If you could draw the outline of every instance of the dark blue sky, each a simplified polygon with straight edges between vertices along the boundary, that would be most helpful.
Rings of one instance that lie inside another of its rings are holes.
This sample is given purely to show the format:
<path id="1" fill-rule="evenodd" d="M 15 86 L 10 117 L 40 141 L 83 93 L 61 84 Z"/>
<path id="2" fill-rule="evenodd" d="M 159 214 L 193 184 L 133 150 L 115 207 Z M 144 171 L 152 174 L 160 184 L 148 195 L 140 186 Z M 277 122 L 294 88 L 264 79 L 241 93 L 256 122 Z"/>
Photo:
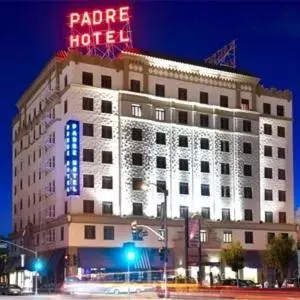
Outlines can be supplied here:
<path id="1" fill-rule="evenodd" d="M 300 95 L 300 2 L 269 2 L 262 3 L 255 1 L 247 3 L 235 1 L 226 3 L 222 1 L 216 2 L 179 0 L 175 1 L 135 0 L 133 4 L 133 21 L 132 26 L 134 47 L 186 58 L 199 60 L 208 56 L 221 46 L 234 39 L 238 39 L 237 58 L 238 67 L 253 73 L 262 79 L 262 83 L 266 86 L 275 86 L 282 89 L 289 88 L 294 92 L 294 157 L 295 183 L 299 182 L 300 174 L 299 166 L 300 162 L 296 150 L 300 145 L 300 120 L 296 118 L 300 111 L 299 99 Z M 0 233 L 8 233 L 11 229 L 11 121 L 16 112 L 15 104 L 20 96 L 55 52 L 66 47 L 66 14 L 74 9 L 88 7 L 92 8 L 113 3 L 126 3 L 126 1 L 99 1 L 74 1 L 64 2 L 60 1 L 46 2 L 39 1 L 25 2 L 0 2 L 0 41 L 1 72 L 0 91 L 2 114 L 0 124 L 0 152 L 2 159 L 0 178 Z M 296 206 L 300 205 L 299 195 L 300 188 L 296 186 L 295 191 Z"/>

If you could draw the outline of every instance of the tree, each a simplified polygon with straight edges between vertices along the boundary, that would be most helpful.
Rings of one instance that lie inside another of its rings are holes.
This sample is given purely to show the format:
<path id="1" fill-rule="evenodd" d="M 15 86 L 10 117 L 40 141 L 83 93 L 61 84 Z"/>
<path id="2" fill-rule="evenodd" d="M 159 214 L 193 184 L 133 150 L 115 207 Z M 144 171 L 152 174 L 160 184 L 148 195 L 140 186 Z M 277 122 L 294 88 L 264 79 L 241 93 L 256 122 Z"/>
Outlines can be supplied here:
<path id="1" fill-rule="evenodd" d="M 231 267 L 232 271 L 236 272 L 236 277 L 238 282 L 238 272 L 239 270 L 244 268 L 245 260 L 244 255 L 244 251 L 240 242 L 238 241 L 233 241 L 230 245 L 225 248 L 221 249 L 221 262 L 230 267 Z"/>

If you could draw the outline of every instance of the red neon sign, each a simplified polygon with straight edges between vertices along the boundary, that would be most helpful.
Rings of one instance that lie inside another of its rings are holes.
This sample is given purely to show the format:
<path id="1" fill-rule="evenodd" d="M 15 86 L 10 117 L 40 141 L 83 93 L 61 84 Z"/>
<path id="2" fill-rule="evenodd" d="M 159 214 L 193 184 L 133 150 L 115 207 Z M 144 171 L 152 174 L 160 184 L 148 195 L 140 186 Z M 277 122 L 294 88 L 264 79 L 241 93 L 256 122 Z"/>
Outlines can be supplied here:
<path id="1" fill-rule="evenodd" d="M 71 33 L 69 37 L 69 47 L 74 48 L 96 46 L 107 44 L 113 45 L 114 44 L 125 44 L 130 42 L 130 37 L 128 27 L 125 26 L 130 22 L 129 6 L 123 6 L 116 9 L 114 8 L 109 8 L 102 10 L 97 9 L 90 12 L 84 11 L 83 13 L 75 12 L 70 13 L 69 18 L 69 26 L 71 29 Z"/>

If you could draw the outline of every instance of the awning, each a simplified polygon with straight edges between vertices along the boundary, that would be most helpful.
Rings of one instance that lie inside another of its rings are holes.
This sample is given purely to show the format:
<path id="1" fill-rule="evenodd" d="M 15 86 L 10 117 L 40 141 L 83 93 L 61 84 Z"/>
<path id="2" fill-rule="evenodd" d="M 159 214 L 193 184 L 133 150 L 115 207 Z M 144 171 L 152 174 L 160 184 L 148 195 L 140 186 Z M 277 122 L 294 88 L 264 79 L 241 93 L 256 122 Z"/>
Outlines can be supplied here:
<path id="1" fill-rule="evenodd" d="M 17 258 L 18 257 L 8 257 L 8 258 L 5 265 L 3 270 L 3 274 L 7 274 L 11 272 L 14 264 Z"/>
<path id="2" fill-rule="evenodd" d="M 47 263 L 49 269 L 55 270 L 57 267 L 57 266 L 61 259 L 65 254 L 65 249 L 59 249 L 54 251 L 53 250 L 52 254 Z"/>
<path id="3" fill-rule="evenodd" d="M 262 268 L 263 264 L 262 259 L 262 255 L 260 251 L 254 250 L 247 250 L 249 251 L 245 251 L 245 266 L 251 268 Z"/>
<path id="4" fill-rule="evenodd" d="M 139 248 L 139 254 L 135 263 L 135 269 L 142 270 L 149 270 L 151 269 L 150 256 L 151 254 L 150 249 L 146 248 Z"/>

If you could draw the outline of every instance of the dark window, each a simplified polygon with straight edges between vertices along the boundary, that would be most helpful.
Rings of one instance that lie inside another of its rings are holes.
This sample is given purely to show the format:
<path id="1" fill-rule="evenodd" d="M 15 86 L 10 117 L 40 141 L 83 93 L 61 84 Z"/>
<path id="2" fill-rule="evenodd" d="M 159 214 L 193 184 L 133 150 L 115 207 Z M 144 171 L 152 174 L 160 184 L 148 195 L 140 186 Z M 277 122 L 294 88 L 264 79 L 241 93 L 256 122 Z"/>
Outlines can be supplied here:
<path id="1" fill-rule="evenodd" d="M 250 232 L 246 231 L 245 234 L 245 243 L 248 244 L 252 244 L 253 242 L 253 232 Z"/>
<path id="2" fill-rule="evenodd" d="M 285 202 L 286 200 L 286 191 L 280 190 L 278 190 L 278 201 Z"/>
<path id="3" fill-rule="evenodd" d="M 223 140 L 221 140 L 220 143 L 221 147 L 221 151 L 224 152 L 229 152 L 230 150 L 229 145 L 229 141 Z"/>
<path id="4" fill-rule="evenodd" d="M 278 179 L 281 180 L 285 180 L 286 179 L 285 170 L 286 169 L 278 169 Z"/>
<path id="5" fill-rule="evenodd" d="M 252 176 L 252 166 L 250 165 L 246 165 L 245 163 L 244 167 L 244 171 L 243 169 L 244 173 L 243 171 L 244 176 Z"/>
<path id="6" fill-rule="evenodd" d="M 247 221 L 253 221 L 253 214 L 252 209 L 245 209 L 244 212 L 244 220 Z"/>
<path id="7" fill-rule="evenodd" d="M 265 222 L 268 223 L 273 223 L 273 212 L 267 211 L 265 213 Z"/>
<path id="8" fill-rule="evenodd" d="M 92 200 L 83 200 L 83 212 L 86 213 L 94 213 L 94 201 Z"/>
<path id="9" fill-rule="evenodd" d="M 84 226 L 85 232 L 85 239 L 95 239 L 96 237 L 96 227 L 92 225 L 86 225 Z"/>
<path id="10" fill-rule="evenodd" d="M 201 172 L 205 173 L 209 173 L 210 172 L 209 163 L 208 161 L 201 161 Z"/>
<path id="11" fill-rule="evenodd" d="M 157 156 L 156 159 L 156 167 L 159 168 L 165 169 L 166 167 L 166 159 L 165 157 Z"/>
<path id="12" fill-rule="evenodd" d="M 94 175 L 90 175 L 84 174 L 83 177 L 83 187 L 89 188 L 93 188 L 94 186 Z"/>
<path id="13" fill-rule="evenodd" d="M 94 150 L 92 149 L 83 149 L 83 161 L 90 162 L 94 162 Z"/>
<path id="14" fill-rule="evenodd" d="M 279 223 L 286 223 L 286 212 L 279 212 Z"/>
<path id="15" fill-rule="evenodd" d="M 280 105 L 277 105 L 277 116 L 282 116 L 283 118 L 284 114 L 284 106 Z"/>
<path id="16" fill-rule="evenodd" d="M 132 165 L 141 166 L 143 165 L 143 155 L 140 153 L 132 153 Z"/>
<path id="17" fill-rule="evenodd" d="M 130 85 L 131 91 L 136 92 L 140 92 L 140 81 L 138 80 L 131 80 Z"/>
<path id="18" fill-rule="evenodd" d="M 285 127 L 278 126 L 277 129 L 277 133 L 278 137 L 285 137 Z"/>
<path id="19" fill-rule="evenodd" d="M 102 151 L 102 163 L 110 164 L 114 163 L 113 162 L 112 152 L 110 151 Z"/>
<path id="20" fill-rule="evenodd" d="M 188 112 L 184 111 L 178 111 L 178 123 L 183 124 L 187 124 L 188 122 Z"/>
<path id="21" fill-rule="evenodd" d="M 94 110 L 94 100 L 93 98 L 83 97 L 82 100 L 82 108 L 83 110 L 92 111 Z"/>
<path id="22" fill-rule="evenodd" d="M 268 135 L 272 135 L 272 125 L 268 124 L 264 124 L 264 134 Z"/>
<path id="23" fill-rule="evenodd" d="M 189 188 L 188 183 L 182 182 L 180 182 L 179 189 L 179 193 L 182 194 L 189 194 Z"/>
<path id="24" fill-rule="evenodd" d="M 188 206 L 180 206 L 180 218 L 183 218 L 188 217 L 189 213 L 189 211 Z"/>
<path id="25" fill-rule="evenodd" d="M 64 214 L 68 214 L 68 203 L 66 200 L 64 203 Z"/>
<path id="26" fill-rule="evenodd" d="M 88 85 L 92 86 L 93 84 L 93 73 L 86 72 L 82 72 L 82 84 L 87 85 Z"/>
<path id="27" fill-rule="evenodd" d="M 268 244 L 271 244 L 273 241 L 275 237 L 275 233 L 273 232 L 268 232 L 267 235 L 267 240 Z"/>
<path id="28" fill-rule="evenodd" d="M 208 184 L 201 184 L 201 195 L 204 196 L 210 196 L 210 189 Z"/>
<path id="29" fill-rule="evenodd" d="M 157 216 L 159 219 L 162 215 L 162 208 L 160 204 L 158 204 L 157 207 Z"/>
<path id="30" fill-rule="evenodd" d="M 106 126 L 102 125 L 102 138 L 105 138 L 112 139 L 112 127 L 110 126 Z"/>
<path id="31" fill-rule="evenodd" d="M 284 239 L 288 239 L 289 236 L 288 233 L 281 233 L 281 238 Z"/>
<path id="32" fill-rule="evenodd" d="M 113 189 L 113 177 L 111 176 L 102 176 L 102 189 Z"/>
<path id="33" fill-rule="evenodd" d="M 83 123 L 83 136 L 94 136 L 94 128 L 93 124 L 87 123 Z"/>
<path id="34" fill-rule="evenodd" d="M 184 171 L 188 171 L 188 160 L 186 159 L 179 159 L 179 170 Z"/>
<path id="35" fill-rule="evenodd" d="M 68 100 L 65 100 L 64 103 L 64 113 L 66 114 L 68 111 Z"/>
<path id="36" fill-rule="evenodd" d="M 280 148 L 279 146 L 278 151 L 278 158 L 285 159 L 285 148 Z"/>
<path id="37" fill-rule="evenodd" d="M 68 84 L 68 78 L 66 74 L 64 77 L 64 87 L 66 88 Z"/>
<path id="38" fill-rule="evenodd" d="M 165 97 L 165 87 L 164 85 L 156 84 L 156 96 Z"/>
<path id="39" fill-rule="evenodd" d="M 228 130 L 229 128 L 229 119 L 227 118 L 221 117 L 220 120 L 220 128 L 223 129 Z"/>
<path id="40" fill-rule="evenodd" d="M 102 100 L 101 103 L 101 111 L 102 113 L 106 113 L 111 114 L 112 112 L 112 102 L 110 101 Z"/>
<path id="41" fill-rule="evenodd" d="M 201 149 L 208 150 L 209 150 L 209 139 L 205 138 L 201 138 L 200 143 L 200 145 Z"/>
<path id="42" fill-rule="evenodd" d="M 251 121 L 247 120 L 243 120 L 243 131 L 246 132 L 251 132 Z"/>
<path id="43" fill-rule="evenodd" d="M 187 89 L 183 88 L 178 88 L 178 99 L 183 100 L 187 100 Z"/>
<path id="44" fill-rule="evenodd" d="M 112 226 L 104 226 L 104 232 L 103 230 L 104 240 L 114 240 L 114 227 Z"/>
<path id="45" fill-rule="evenodd" d="M 142 216 L 143 214 L 143 207 L 142 203 L 133 203 L 133 215 Z"/>
<path id="46" fill-rule="evenodd" d="M 272 146 L 264 146 L 264 156 L 271 157 L 272 157 Z"/>
<path id="47" fill-rule="evenodd" d="M 208 93 L 206 92 L 200 92 L 200 103 L 204 104 L 208 104 Z"/>
<path id="48" fill-rule="evenodd" d="M 271 105 L 268 103 L 263 103 L 263 113 L 266 114 L 270 115 L 271 113 Z"/>
<path id="49" fill-rule="evenodd" d="M 230 186 L 221 186 L 221 197 L 224 197 L 229 198 L 230 196 Z"/>
<path id="50" fill-rule="evenodd" d="M 132 178 L 132 189 L 135 190 L 142 190 L 143 180 L 142 178 Z"/>
<path id="51" fill-rule="evenodd" d="M 228 96 L 221 95 L 220 98 L 220 106 L 223 107 L 228 107 Z"/>
<path id="52" fill-rule="evenodd" d="M 252 197 L 252 188 L 250 187 L 244 187 L 244 198 L 246 198 L 251 199 Z"/>
<path id="53" fill-rule="evenodd" d="M 222 210 L 222 220 L 224 221 L 232 219 L 230 217 L 230 209 L 224 208 Z"/>
<path id="54" fill-rule="evenodd" d="M 101 87 L 104 88 L 111 89 L 112 87 L 112 80 L 111 76 L 101 75 Z"/>
<path id="55" fill-rule="evenodd" d="M 179 135 L 179 146 L 182 147 L 188 147 L 188 138 L 187 136 Z"/>
<path id="56" fill-rule="evenodd" d="M 142 129 L 134 128 L 132 128 L 132 140 L 138 141 L 142 141 Z"/>
<path id="57" fill-rule="evenodd" d="M 64 228 L 62 225 L 60 228 L 60 240 L 63 241 L 64 239 Z"/>
<path id="58" fill-rule="evenodd" d="M 272 190 L 268 189 L 265 189 L 265 193 L 264 191 L 265 196 L 265 200 L 268 201 L 272 201 L 273 199 L 273 194 Z"/>
<path id="59" fill-rule="evenodd" d="M 165 145 L 166 143 L 166 134 L 161 132 L 157 132 L 156 135 L 156 144 L 160 144 Z"/>
<path id="60" fill-rule="evenodd" d="M 270 179 L 272 179 L 272 168 L 266 168 L 265 166 L 264 171 L 264 177 Z"/>
<path id="61" fill-rule="evenodd" d="M 203 127 L 208 128 L 209 126 L 209 117 L 208 115 L 200 114 L 200 127 Z"/>
<path id="62" fill-rule="evenodd" d="M 166 181 L 163 181 L 157 180 L 156 185 L 157 189 L 157 193 L 164 193 L 162 192 L 166 191 Z"/>
<path id="63" fill-rule="evenodd" d="M 210 208 L 208 207 L 202 207 L 201 210 L 201 217 L 204 219 L 210 219 Z"/>
<path id="64" fill-rule="evenodd" d="M 247 154 L 251 154 L 252 152 L 252 144 L 247 142 L 243 143 L 243 153 Z"/>
<path id="65" fill-rule="evenodd" d="M 228 175 L 230 174 L 230 165 L 226 163 L 221 163 L 221 174 Z"/>
<path id="66" fill-rule="evenodd" d="M 245 110 L 249 110 L 249 100 L 247 99 L 242 98 L 241 101 L 241 109 Z"/>
<path id="67" fill-rule="evenodd" d="M 103 200 L 102 207 L 102 214 L 108 215 L 112 215 L 113 213 L 113 206 L 112 202 L 104 201 Z"/>

